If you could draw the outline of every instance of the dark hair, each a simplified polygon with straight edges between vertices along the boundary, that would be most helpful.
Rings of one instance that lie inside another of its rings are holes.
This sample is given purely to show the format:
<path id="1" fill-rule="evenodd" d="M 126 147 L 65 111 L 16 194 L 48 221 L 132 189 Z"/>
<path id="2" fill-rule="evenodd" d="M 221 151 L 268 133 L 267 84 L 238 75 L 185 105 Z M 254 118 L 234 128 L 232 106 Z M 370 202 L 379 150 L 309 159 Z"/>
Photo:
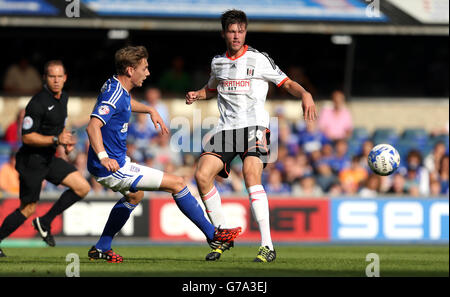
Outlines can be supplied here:
<path id="1" fill-rule="evenodd" d="M 115 54 L 115 63 L 117 74 L 121 75 L 125 75 L 127 67 L 136 67 L 143 58 L 148 59 L 148 52 L 144 46 L 128 46 L 118 50 Z"/>
<path id="2" fill-rule="evenodd" d="M 246 13 L 240 10 L 230 9 L 232 10 L 228 10 L 222 14 L 221 18 L 222 30 L 225 31 L 228 29 L 229 25 L 234 24 L 245 24 L 246 28 L 248 23 Z"/>
<path id="3" fill-rule="evenodd" d="M 48 71 L 49 67 L 54 66 L 61 66 L 63 68 L 64 72 L 65 73 L 66 73 L 66 69 L 65 68 L 62 61 L 60 60 L 51 60 L 47 62 L 46 62 L 44 66 L 44 75 L 48 75 Z"/>

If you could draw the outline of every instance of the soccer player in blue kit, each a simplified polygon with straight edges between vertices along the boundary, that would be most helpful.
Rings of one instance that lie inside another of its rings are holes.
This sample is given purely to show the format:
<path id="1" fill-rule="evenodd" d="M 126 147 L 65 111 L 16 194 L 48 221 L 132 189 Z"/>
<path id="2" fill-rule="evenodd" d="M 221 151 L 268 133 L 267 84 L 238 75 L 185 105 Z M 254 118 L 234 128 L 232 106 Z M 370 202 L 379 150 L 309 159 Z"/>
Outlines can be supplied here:
<path id="1" fill-rule="evenodd" d="M 150 74 L 147 61 L 148 53 L 144 46 L 128 46 L 117 51 L 115 55 L 115 63 L 117 74 L 106 81 L 101 90 L 86 130 L 89 138 L 90 144 L 88 155 L 88 170 L 101 185 L 119 192 L 125 196 L 119 200 L 112 209 L 99 241 L 89 250 L 88 255 L 89 259 L 103 259 L 109 262 L 119 263 L 123 261 L 123 257 L 114 252 L 111 248 L 113 238 L 125 224 L 133 210 L 144 197 L 143 191 L 165 191 L 172 194 L 178 207 L 205 235 L 210 246 L 213 247 L 232 240 L 238 236 L 241 231 L 241 227 L 227 229 L 215 228 L 206 218 L 204 211 L 190 192 L 185 183 L 183 178 L 132 162 L 126 154 L 127 133 L 131 112 L 148 113 L 156 129 L 160 128 L 160 133 L 165 134 L 169 132 L 158 112 L 153 108 L 131 98 L 129 92 L 135 87 L 141 87 L 144 81 Z"/>

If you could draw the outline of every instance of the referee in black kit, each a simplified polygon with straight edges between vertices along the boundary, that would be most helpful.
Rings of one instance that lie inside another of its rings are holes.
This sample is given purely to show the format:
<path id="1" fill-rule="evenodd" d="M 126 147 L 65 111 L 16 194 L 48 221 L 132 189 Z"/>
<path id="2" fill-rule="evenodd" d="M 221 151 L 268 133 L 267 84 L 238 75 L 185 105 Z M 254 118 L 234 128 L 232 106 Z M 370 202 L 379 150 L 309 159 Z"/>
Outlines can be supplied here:
<path id="1" fill-rule="evenodd" d="M 55 242 L 50 229 L 53 219 L 76 202 L 85 197 L 90 190 L 90 185 L 76 169 L 73 165 L 55 156 L 56 148 L 60 145 L 64 146 L 66 155 L 73 150 L 75 143 L 70 132 L 64 129 L 67 116 L 67 109 L 68 95 L 63 90 L 67 77 L 63 63 L 58 60 L 53 60 L 46 63 L 44 70 L 44 87 L 39 93 L 32 97 L 27 106 L 22 128 L 22 145 L 16 156 L 16 167 L 20 177 L 20 207 L 6 217 L 0 228 L 0 242 L 18 228 L 35 212 L 42 185 L 44 179 L 56 185 L 61 184 L 69 188 L 61 196 L 44 216 L 35 218 L 32 223 L 34 227 L 49 246 L 54 246 Z M 0 257 L 6 256 L 0 248 Z"/>

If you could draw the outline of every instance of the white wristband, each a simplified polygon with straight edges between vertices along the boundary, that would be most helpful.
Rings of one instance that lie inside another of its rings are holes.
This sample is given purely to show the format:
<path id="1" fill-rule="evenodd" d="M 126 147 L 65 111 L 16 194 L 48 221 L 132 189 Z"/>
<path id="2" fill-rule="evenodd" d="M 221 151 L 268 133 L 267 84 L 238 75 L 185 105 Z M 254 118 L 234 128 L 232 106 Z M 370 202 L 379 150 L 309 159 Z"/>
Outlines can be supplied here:
<path id="1" fill-rule="evenodd" d="M 101 160 L 105 158 L 108 158 L 109 157 L 107 153 L 105 152 L 107 151 L 101 151 L 103 152 L 99 152 L 97 155 L 99 160 Z"/>

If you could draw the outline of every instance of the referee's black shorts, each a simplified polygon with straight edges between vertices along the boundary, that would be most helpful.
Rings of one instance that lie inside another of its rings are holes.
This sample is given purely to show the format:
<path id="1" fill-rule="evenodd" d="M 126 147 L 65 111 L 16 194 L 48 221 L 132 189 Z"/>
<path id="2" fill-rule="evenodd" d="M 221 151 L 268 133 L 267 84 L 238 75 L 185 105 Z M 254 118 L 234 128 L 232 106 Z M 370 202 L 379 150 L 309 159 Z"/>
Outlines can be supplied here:
<path id="1" fill-rule="evenodd" d="M 201 155 L 212 155 L 222 160 L 224 164 L 224 168 L 220 171 L 218 175 L 224 178 L 227 178 L 229 174 L 232 160 L 238 155 L 240 156 L 242 160 L 249 156 L 254 156 L 260 158 L 265 169 L 270 156 L 270 129 L 260 126 L 253 126 L 244 128 L 231 130 L 223 130 L 212 136 L 211 138 L 205 146 Z"/>
<path id="2" fill-rule="evenodd" d="M 23 153 L 19 152 L 16 156 L 16 169 L 19 173 L 20 185 L 20 199 L 22 203 L 27 204 L 39 201 L 42 184 L 44 179 L 56 185 L 58 185 L 71 173 L 77 170 L 72 164 L 68 163 L 62 159 L 52 156 L 48 157 L 38 154 Z"/>

